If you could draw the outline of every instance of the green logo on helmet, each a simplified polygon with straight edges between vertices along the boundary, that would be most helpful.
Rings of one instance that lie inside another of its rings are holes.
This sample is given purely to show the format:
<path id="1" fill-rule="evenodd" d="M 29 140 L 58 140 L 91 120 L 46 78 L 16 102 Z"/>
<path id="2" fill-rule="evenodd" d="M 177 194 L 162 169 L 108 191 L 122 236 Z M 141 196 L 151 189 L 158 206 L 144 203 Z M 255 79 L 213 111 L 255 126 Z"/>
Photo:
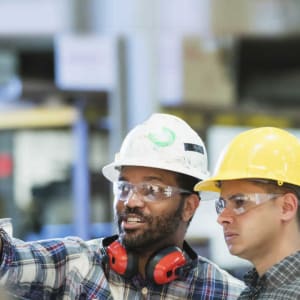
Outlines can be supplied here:
<path id="1" fill-rule="evenodd" d="M 160 147 L 164 147 L 169 146 L 174 143 L 175 139 L 175 133 L 171 130 L 165 127 L 163 127 L 160 133 L 149 133 L 148 136 L 149 140 L 156 145 Z"/>

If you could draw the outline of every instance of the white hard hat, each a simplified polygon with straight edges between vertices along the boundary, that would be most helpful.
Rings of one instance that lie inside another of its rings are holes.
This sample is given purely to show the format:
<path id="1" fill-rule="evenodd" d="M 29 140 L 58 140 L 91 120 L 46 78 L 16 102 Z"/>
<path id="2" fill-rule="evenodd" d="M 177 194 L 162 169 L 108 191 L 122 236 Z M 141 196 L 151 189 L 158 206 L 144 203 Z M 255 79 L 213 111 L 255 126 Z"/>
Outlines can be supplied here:
<path id="1" fill-rule="evenodd" d="M 196 132 L 183 120 L 173 115 L 159 113 L 155 113 L 147 120 L 130 131 L 125 138 L 121 146 L 120 152 L 115 155 L 115 161 L 103 167 L 102 171 L 104 176 L 112 182 L 118 180 L 121 166 L 140 166 L 157 168 L 176 172 L 188 175 L 201 180 L 208 178 L 207 161 L 207 154 L 205 146 L 202 140 Z"/>

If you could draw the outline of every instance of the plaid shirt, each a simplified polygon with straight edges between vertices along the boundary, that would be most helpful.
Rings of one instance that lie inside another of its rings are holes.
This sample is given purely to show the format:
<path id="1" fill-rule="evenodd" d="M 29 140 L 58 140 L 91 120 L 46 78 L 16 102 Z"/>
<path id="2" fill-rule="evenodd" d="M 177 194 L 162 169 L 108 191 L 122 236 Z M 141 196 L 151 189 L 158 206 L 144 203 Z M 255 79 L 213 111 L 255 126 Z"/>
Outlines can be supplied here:
<path id="1" fill-rule="evenodd" d="M 16 239 L 11 239 L 1 230 L 1 236 L 3 245 L 2 250 L 2 261 L 0 267 L 0 284 L 4 285 L 7 290 L 19 299 L 46 300 L 56 300 L 60 299 L 69 300 L 113 299 L 110 292 L 109 284 L 105 276 L 101 263 L 100 249 L 96 246 L 99 242 L 93 241 L 86 243 L 79 238 L 73 237 L 64 239 L 48 240 L 27 243 Z"/>
<path id="2" fill-rule="evenodd" d="M 253 299 L 270 300 L 291 300 L 300 299 L 300 250 L 294 254 L 287 257 L 269 269 L 263 276 L 259 278 L 257 271 L 254 269 L 245 275 L 245 279 L 247 287 L 241 294 L 241 295 L 238 299 L 242 300 L 246 299 L 249 300 Z"/>
<path id="3" fill-rule="evenodd" d="M 3 245 L 2 262 L 0 269 L 1 283 L 21 299 L 36 299 L 40 300 L 53 299 L 89 299 L 115 299 L 119 300 L 156 299 L 215 299 L 236 299 L 244 287 L 242 283 L 206 259 L 201 257 L 195 260 L 191 269 L 183 280 L 175 280 L 168 284 L 158 286 L 143 280 L 139 275 L 127 280 L 110 270 L 105 275 L 102 267 L 101 254 L 102 239 L 97 239 L 85 242 L 78 238 L 69 238 L 53 240 L 48 240 L 26 243 L 15 239 L 11 240 L 2 234 Z"/>
<path id="4" fill-rule="evenodd" d="M 129 280 L 124 278 L 112 271 L 109 272 L 109 279 L 111 291 L 115 299 L 146 300 L 160 300 L 164 299 L 177 300 L 187 299 L 210 300 L 214 300 L 237 299 L 240 293 L 245 287 L 242 283 L 208 260 L 202 257 L 198 257 L 193 263 L 193 267 L 189 271 L 184 279 L 180 280 L 175 280 L 167 284 L 161 285 L 157 285 L 145 280 L 139 274 Z"/>

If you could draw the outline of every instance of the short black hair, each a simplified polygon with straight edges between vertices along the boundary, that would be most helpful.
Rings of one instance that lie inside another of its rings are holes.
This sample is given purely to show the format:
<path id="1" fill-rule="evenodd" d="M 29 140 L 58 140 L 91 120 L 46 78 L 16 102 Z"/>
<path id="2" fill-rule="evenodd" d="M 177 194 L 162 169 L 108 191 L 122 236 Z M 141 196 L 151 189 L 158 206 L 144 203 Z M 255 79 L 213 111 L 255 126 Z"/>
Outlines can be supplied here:
<path id="1" fill-rule="evenodd" d="M 190 191 L 190 192 L 195 194 L 199 196 L 199 194 L 198 192 L 194 190 L 194 187 L 200 180 L 192 176 L 187 175 L 182 173 L 176 173 L 175 171 L 176 176 L 176 180 L 179 187 L 185 190 Z"/>
<path id="2" fill-rule="evenodd" d="M 184 174 L 175 172 L 176 181 L 178 185 L 178 187 L 191 192 L 190 193 L 190 194 L 183 194 L 182 196 L 182 200 L 183 202 L 185 198 L 191 194 L 194 194 L 198 197 L 198 198 L 200 202 L 200 198 L 199 193 L 200 192 L 194 191 L 194 187 L 200 180 L 197 178 Z M 187 228 L 188 228 L 193 218 L 193 215 L 188 222 L 187 224 Z"/>
<path id="3" fill-rule="evenodd" d="M 272 193 L 292 193 L 296 196 L 298 200 L 297 219 L 298 225 L 300 229 L 300 187 L 296 185 L 288 183 L 283 182 L 280 186 L 276 180 L 255 179 L 251 180 L 251 181 L 258 185 L 259 185 L 263 186 L 266 191 Z"/>

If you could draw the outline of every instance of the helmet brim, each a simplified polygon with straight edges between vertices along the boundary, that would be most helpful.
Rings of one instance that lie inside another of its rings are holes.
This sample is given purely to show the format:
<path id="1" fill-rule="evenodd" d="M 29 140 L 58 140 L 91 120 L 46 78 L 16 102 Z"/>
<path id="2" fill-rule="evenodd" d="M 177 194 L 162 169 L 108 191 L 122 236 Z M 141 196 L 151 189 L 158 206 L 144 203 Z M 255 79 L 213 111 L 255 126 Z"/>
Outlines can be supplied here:
<path id="1" fill-rule="evenodd" d="M 194 186 L 194 191 L 198 191 L 199 192 L 203 191 L 220 192 L 220 188 L 217 185 L 217 179 L 211 178 L 212 179 L 205 180 L 198 183 Z"/>
<path id="2" fill-rule="evenodd" d="M 114 162 L 104 166 L 102 169 L 102 173 L 109 181 L 114 182 L 118 180 L 120 172 L 116 166 Z"/>
<path id="3" fill-rule="evenodd" d="M 102 168 L 102 172 L 105 177 L 112 182 L 114 182 L 118 180 L 119 179 L 120 171 L 121 166 L 126 166 L 145 167 L 162 169 L 168 171 L 179 173 L 194 177 L 195 178 L 199 180 L 202 180 L 208 177 L 209 174 L 199 174 L 199 172 L 196 173 L 198 174 L 192 174 L 194 173 L 187 174 L 185 168 L 181 168 L 178 166 L 174 166 L 170 164 L 166 163 L 165 165 L 158 161 L 148 161 L 145 164 L 145 160 L 141 161 L 133 160 L 135 161 L 130 161 L 124 162 L 121 164 L 117 164 L 113 162 L 107 165 Z"/>

